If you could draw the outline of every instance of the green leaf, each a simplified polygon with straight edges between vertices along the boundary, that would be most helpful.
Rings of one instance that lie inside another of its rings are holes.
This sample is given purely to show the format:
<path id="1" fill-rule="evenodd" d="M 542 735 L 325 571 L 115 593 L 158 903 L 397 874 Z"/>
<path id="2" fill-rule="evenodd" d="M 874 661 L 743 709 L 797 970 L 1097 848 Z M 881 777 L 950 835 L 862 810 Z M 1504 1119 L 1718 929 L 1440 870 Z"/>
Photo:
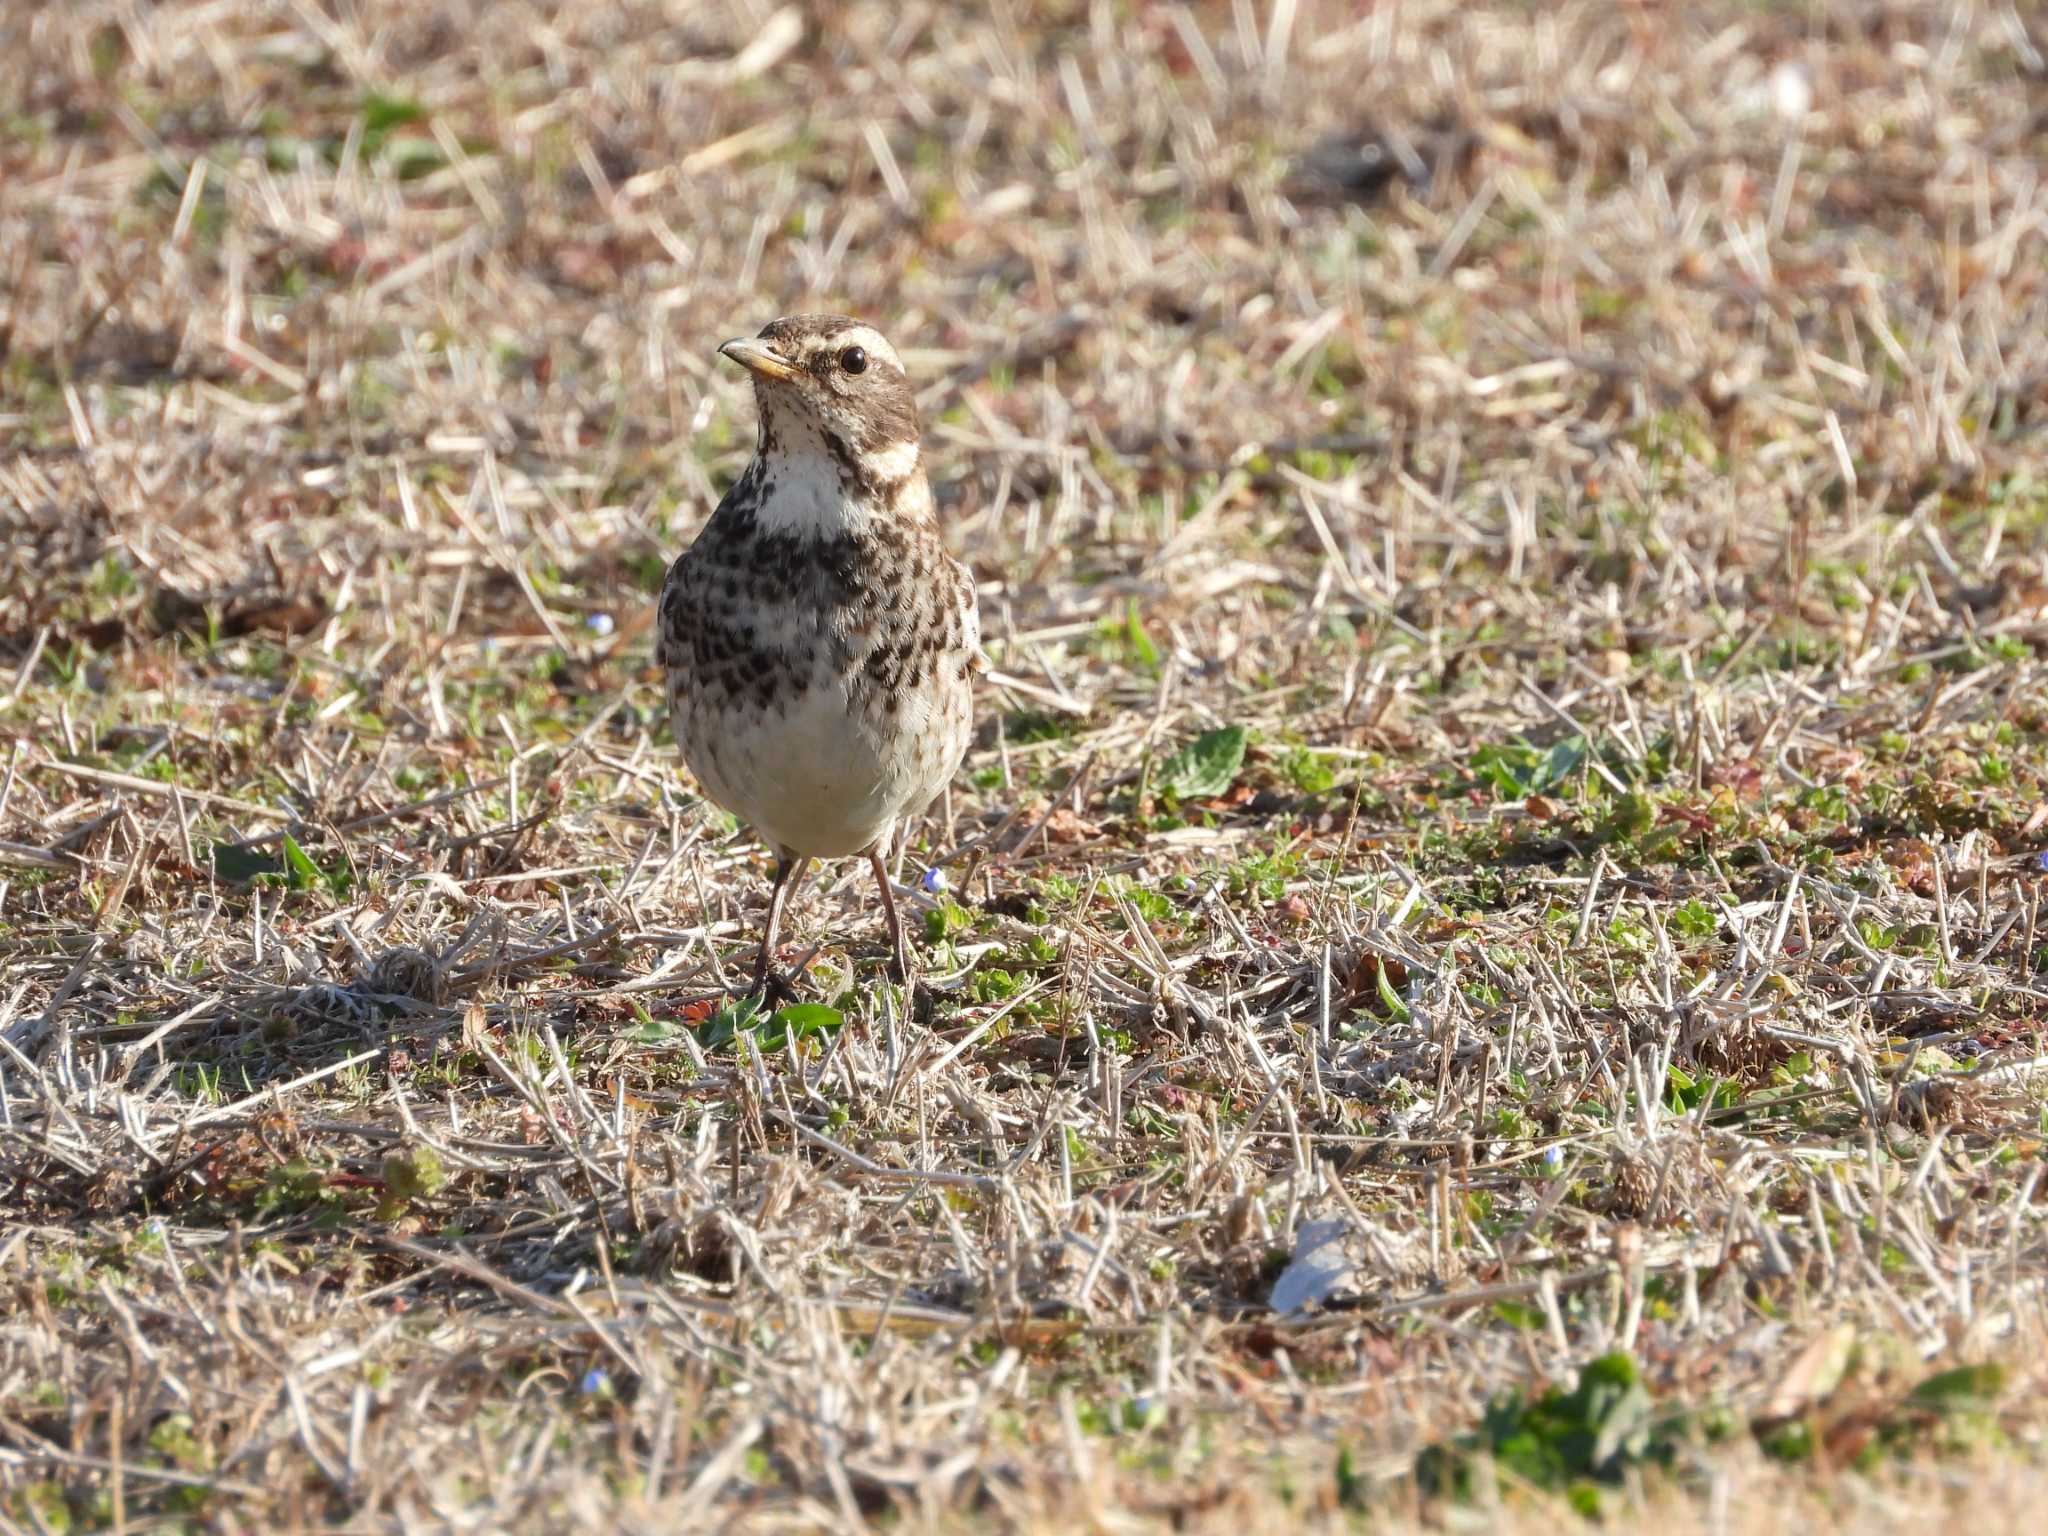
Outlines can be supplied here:
<path id="1" fill-rule="evenodd" d="M 446 165 L 446 157 L 435 143 L 415 138 L 393 140 L 384 150 L 383 160 L 400 180 L 412 180 L 430 174 Z"/>
<path id="2" fill-rule="evenodd" d="M 1146 670 L 1156 670 L 1159 664 L 1159 653 L 1142 621 L 1136 601 L 1128 601 L 1125 624 L 1125 639 L 1137 663 Z"/>
<path id="3" fill-rule="evenodd" d="M 1816 1448 L 1815 1438 L 1811 1422 L 1800 1418 L 1760 1435 L 1760 1444 L 1766 1454 L 1780 1461 L 1797 1463 L 1810 1460 Z"/>
<path id="4" fill-rule="evenodd" d="M 1544 760 L 1537 778 L 1530 785 L 1530 793 L 1542 792 L 1569 779 L 1579 771 L 1588 758 L 1588 744 L 1583 736 L 1573 736 L 1555 744 Z"/>
<path id="5" fill-rule="evenodd" d="M 353 872 L 345 859 L 338 859 L 333 870 L 323 869 L 290 834 L 283 837 L 281 855 L 268 861 L 256 874 L 283 874 L 289 890 L 302 891 L 323 887 L 337 898 L 346 897 L 353 881 Z M 236 850 L 216 849 L 216 869 L 221 868 L 221 853 Z"/>
<path id="6" fill-rule="evenodd" d="M 1525 744 L 1499 745 L 1489 743 L 1478 748 L 1471 755 L 1468 766 L 1475 779 L 1491 787 L 1498 796 L 1507 799 L 1520 799 L 1530 792 L 1529 786 L 1536 774 L 1535 752 Z"/>
<path id="7" fill-rule="evenodd" d="M 1576 776 L 1588 759 L 1590 747 L 1583 736 L 1573 736 L 1556 743 L 1546 754 L 1522 740 L 1504 744 L 1488 743 L 1474 750 L 1467 766 L 1475 779 L 1488 786 L 1504 799 L 1519 799 L 1546 791 Z"/>
<path id="8" fill-rule="evenodd" d="M 365 95 L 361 103 L 361 114 L 366 135 L 385 135 L 395 128 L 423 121 L 426 116 L 425 108 L 417 102 L 372 91 Z"/>
<path id="9" fill-rule="evenodd" d="M 766 1014 L 757 999 L 745 998 L 718 1011 L 702 1034 L 705 1045 L 714 1048 L 734 1045 L 741 1034 L 754 1031 L 756 1047 L 766 1054 L 781 1050 L 791 1041 L 828 1033 L 845 1025 L 845 1015 L 840 1009 L 823 1004 L 800 1002 Z M 649 1026 L 642 1025 L 639 1034 L 645 1035 Z"/>
<path id="10" fill-rule="evenodd" d="M 701 1036 L 704 1046 L 714 1049 L 733 1044 L 739 1033 L 755 1026 L 764 1011 L 758 999 L 747 997 L 727 1005 L 716 1013 L 705 1028 Z"/>
<path id="11" fill-rule="evenodd" d="M 1410 1010 L 1395 991 L 1389 979 L 1387 968 L 1383 963 L 1376 967 L 1377 990 L 1380 1000 L 1395 1021 L 1407 1021 L 1410 1017 Z"/>
<path id="12" fill-rule="evenodd" d="M 1941 1372 L 1919 1383 L 1909 1395 L 1915 1405 L 1946 1413 L 1981 1411 L 1990 1408 L 2005 1387 L 2005 1371 L 1998 1363 L 1986 1363 L 1962 1366 Z"/>
<path id="13" fill-rule="evenodd" d="M 245 884 L 261 876 L 282 874 L 285 868 L 276 856 L 258 849 L 217 843 L 212 850 L 213 867 L 217 877 L 232 884 Z"/>
<path id="14" fill-rule="evenodd" d="M 1715 910 L 1697 899 L 1692 899 L 1671 911 L 1670 926 L 1682 937 L 1695 940 L 1711 939 L 1718 929 L 1719 919 Z"/>
<path id="15" fill-rule="evenodd" d="M 1683 1114 L 1695 1108 L 1716 1083 L 1713 1078 L 1696 1079 L 1674 1064 L 1668 1068 L 1667 1085 L 1669 1092 L 1667 1104 L 1673 1114 Z"/>
<path id="16" fill-rule="evenodd" d="M 1369 1483 L 1357 1470 L 1349 1446 L 1339 1449 L 1335 1470 L 1336 1497 L 1341 1508 L 1354 1510 L 1365 1509 L 1369 1498 Z"/>
<path id="17" fill-rule="evenodd" d="M 448 1174 L 438 1155 L 429 1145 L 401 1148 L 386 1154 L 382 1161 L 381 1170 L 389 1196 L 400 1202 L 432 1197 L 448 1184 Z"/>
<path id="18" fill-rule="evenodd" d="M 1425 1491 L 1469 1498 L 1471 1458 L 1489 1454 L 1499 1466 L 1529 1485 L 1562 1492 L 1578 1509 L 1598 1508 L 1599 1485 L 1620 1482 L 1629 1467 L 1650 1462 L 1669 1464 L 1684 1428 L 1677 1420 L 1660 1427 L 1654 1417 L 1655 1405 L 1631 1358 L 1612 1352 L 1588 1363 L 1569 1394 L 1553 1388 L 1532 1400 L 1514 1392 L 1490 1402 L 1478 1429 L 1426 1448 L 1416 1462 L 1416 1474 Z M 1496 1308 L 1507 1321 L 1531 1327 L 1541 1320 L 1536 1308 L 1519 1309 L 1527 1318 Z"/>
<path id="19" fill-rule="evenodd" d="M 1162 791 L 1181 799 L 1214 797 L 1225 793 L 1235 781 L 1243 762 L 1248 736 L 1243 726 L 1229 726 L 1204 733 L 1169 757 L 1161 768 L 1159 782 Z"/>
<path id="20" fill-rule="evenodd" d="M 681 1032 L 679 1026 L 672 1020 L 648 1015 L 625 1032 L 625 1038 L 633 1043 L 645 1045 L 663 1045 L 674 1039 Z"/>
<path id="21" fill-rule="evenodd" d="M 1641 838 L 1654 827 L 1657 813 L 1656 804 L 1648 795 L 1635 791 L 1629 791 L 1617 797 L 1611 811 L 1602 821 L 1597 831 L 1604 841 L 1633 841 Z"/>
<path id="22" fill-rule="evenodd" d="M 846 1014 L 823 1004 L 792 1004 L 786 1008 L 780 1008 L 768 1017 L 768 1024 L 778 1025 L 785 1034 L 794 1034 L 800 1038 L 806 1034 L 820 1034 L 825 1030 L 835 1030 L 846 1022 Z"/>
<path id="23" fill-rule="evenodd" d="M 934 906 L 925 910 L 924 922 L 927 941 L 935 946 L 954 933 L 967 931 L 973 927 L 973 914 L 947 896 L 941 895 Z"/>
<path id="24" fill-rule="evenodd" d="M 323 883 L 323 873 L 291 834 L 285 834 L 282 845 L 288 883 L 293 890 L 306 890 Z"/>
<path id="25" fill-rule="evenodd" d="M 1586 1424 L 1596 1435 L 1591 1457 L 1592 1469 L 1604 1472 L 1617 1457 L 1639 1460 L 1648 1446 L 1652 1404 L 1648 1393 L 1637 1378 L 1633 1362 L 1625 1355 L 1611 1354 L 1589 1364 L 1581 1389 L 1587 1405 Z"/>

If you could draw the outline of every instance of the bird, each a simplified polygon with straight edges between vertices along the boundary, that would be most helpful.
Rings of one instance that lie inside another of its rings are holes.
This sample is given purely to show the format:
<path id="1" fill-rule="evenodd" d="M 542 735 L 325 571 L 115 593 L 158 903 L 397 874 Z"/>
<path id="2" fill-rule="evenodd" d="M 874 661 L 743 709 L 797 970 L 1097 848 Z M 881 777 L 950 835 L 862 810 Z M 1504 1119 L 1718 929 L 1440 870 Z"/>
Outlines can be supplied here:
<path id="1" fill-rule="evenodd" d="M 656 656 L 681 757 L 707 798 L 753 828 L 774 855 L 773 878 L 750 995 L 772 1002 L 797 996 L 773 965 L 785 905 L 813 859 L 866 858 L 878 882 L 896 981 L 911 984 L 911 956 L 883 857 L 900 826 L 930 805 L 956 773 L 972 737 L 973 676 L 984 670 L 974 579 L 944 544 L 925 468 L 916 399 L 900 356 L 878 330 L 850 316 L 800 313 L 772 320 L 755 336 L 724 341 L 717 352 L 750 374 L 759 419 L 755 454 L 664 580 L 656 623 Z"/>

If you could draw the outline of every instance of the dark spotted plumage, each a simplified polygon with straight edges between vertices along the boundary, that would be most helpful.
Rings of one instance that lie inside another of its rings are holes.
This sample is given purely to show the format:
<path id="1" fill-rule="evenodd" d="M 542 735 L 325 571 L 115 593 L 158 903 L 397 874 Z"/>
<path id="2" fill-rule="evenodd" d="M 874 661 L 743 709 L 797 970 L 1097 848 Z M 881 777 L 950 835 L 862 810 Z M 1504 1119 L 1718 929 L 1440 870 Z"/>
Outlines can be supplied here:
<path id="1" fill-rule="evenodd" d="M 757 985 L 766 985 L 777 923 L 789 882 L 810 858 L 866 854 L 876 866 L 899 970 L 908 959 L 880 856 L 902 818 L 919 812 L 944 788 L 964 754 L 971 728 L 971 674 L 980 657 L 972 578 L 943 548 L 921 462 L 914 397 L 894 349 L 874 330 L 842 316 L 795 316 L 772 322 L 754 340 L 729 342 L 720 350 L 754 372 L 761 423 L 756 456 L 668 575 L 660 602 L 656 650 L 682 755 L 708 797 L 755 827 L 779 857 Z"/>

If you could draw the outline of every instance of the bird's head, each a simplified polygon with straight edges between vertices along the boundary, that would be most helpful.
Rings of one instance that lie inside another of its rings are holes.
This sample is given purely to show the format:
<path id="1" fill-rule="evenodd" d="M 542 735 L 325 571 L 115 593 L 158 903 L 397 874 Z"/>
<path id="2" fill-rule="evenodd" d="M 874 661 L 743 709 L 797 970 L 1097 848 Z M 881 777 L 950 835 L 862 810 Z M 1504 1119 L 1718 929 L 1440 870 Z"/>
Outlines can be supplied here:
<path id="1" fill-rule="evenodd" d="M 752 373 L 760 416 L 759 452 L 763 459 L 814 459 L 829 463 L 846 493 L 878 508 L 918 515 L 922 508 L 902 505 L 910 489 L 928 506 L 919 445 L 919 423 L 914 395 L 898 353 L 876 329 L 846 316 L 796 315 L 773 320 L 756 337 L 727 340 L 718 351 Z"/>

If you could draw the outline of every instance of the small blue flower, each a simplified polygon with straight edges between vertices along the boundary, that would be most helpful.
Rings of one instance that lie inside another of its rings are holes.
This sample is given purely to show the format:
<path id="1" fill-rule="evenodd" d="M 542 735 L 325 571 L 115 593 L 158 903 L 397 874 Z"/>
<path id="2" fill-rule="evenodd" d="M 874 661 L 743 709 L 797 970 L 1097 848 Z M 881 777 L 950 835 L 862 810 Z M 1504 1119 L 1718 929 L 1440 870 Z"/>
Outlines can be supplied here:
<path id="1" fill-rule="evenodd" d="M 926 893 L 935 895 L 944 892 L 948 887 L 948 881 L 943 869 L 935 866 L 925 872 L 920 883 L 922 888 Z"/>
<path id="2" fill-rule="evenodd" d="M 610 636 L 616 627 L 613 617 L 610 613 L 599 612 L 588 615 L 585 621 L 586 628 L 593 634 L 601 638 Z"/>
<path id="3" fill-rule="evenodd" d="M 2037 866 L 2044 871 L 2048 871 L 2048 851 L 2044 851 L 2037 855 L 2036 860 Z"/>
<path id="4" fill-rule="evenodd" d="M 594 1367 L 587 1371 L 581 1382 L 581 1390 L 584 1396 L 594 1396 L 606 1391 L 610 1385 L 607 1373 L 601 1369 Z"/>
<path id="5" fill-rule="evenodd" d="M 1547 1168 L 1555 1168 L 1561 1165 L 1563 1158 L 1563 1150 L 1561 1146 L 1553 1145 L 1546 1148 L 1542 1155 L 1542 1161 Z"/>

